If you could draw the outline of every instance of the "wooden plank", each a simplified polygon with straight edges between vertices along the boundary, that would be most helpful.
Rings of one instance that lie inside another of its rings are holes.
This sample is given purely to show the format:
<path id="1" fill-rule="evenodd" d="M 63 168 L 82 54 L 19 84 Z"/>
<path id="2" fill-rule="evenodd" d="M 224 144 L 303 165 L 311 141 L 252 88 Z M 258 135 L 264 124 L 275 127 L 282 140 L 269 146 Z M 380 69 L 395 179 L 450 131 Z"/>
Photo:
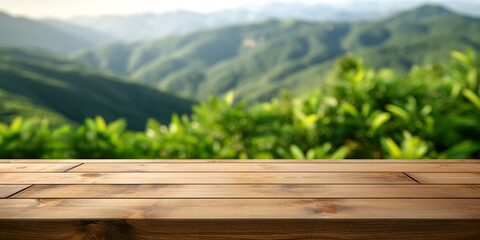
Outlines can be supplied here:
<path id="1" fill-rule="evenodd" d="M 62 163 L 0 163 L 0 172 L 63 172 L 68 170 L 74 167 L 79 165 L 80 164 Z"/>
<path id="2" fill-rule="evenodd" d="M 408 173 L 408 175 L 412 177 L 421 183 L 428 184 L 480 184 L 480 173 Z"/>
<path id="3" fill-rule="evenodd" d="M 480 159 L 311 159 L 313 160 L 307 159 L 0 159 L 0 162 L 7 163 L 82 163 L 480 163 Z"/>
<path id="4" fill-rule="evenodd" d="M 202 163 L 155 163 L 133 164 L 109 163 L 86 163 L 69 171 L 70 172 L 480 172 L 480 164 L 447 164 L 425 163 L 420 164 L 390 163 L 386 164 L 378 163 L 351 163 L 347 164 L 343 163 L 212 163 L 208 164 Z"/>
<path id="5" fill-rule="evenodd" d="M 476 219 L 480 220 L 480 201 L 476 199 L 334 199 L 329 200 L 321 199 L 0 199 L 0 219 L 60 219 L 197 219 L 333 219 Z"/>
<path id="6" fill-rule="evenodd" d="M 0 185 L 0 198 L 5 198 L 26 188 L 30 186 L 31 185 Z"/>
<path id="7" fill-rule="evenodd" d="M 480 198 L 480 185 L 35 185 L 10 198 Z"/>
<path id="8" fill-rule="evenodd" d="M 0 173 L 0 184 L 418 184 L 402 173 Z"/>
<path id="9" fill-rule="evenodd" d="M 117 239 L 121 240 L 144 239 L 186 240 L 203 239 L 215 240 L 226 239 L 248 240 L 257 239 L 274 240 L 297 239 L 307 240 L 330 239 L 379 239 L 384 240 L 399 239 L 445 240 L 480 239 L 480 221 L 472 220 L 433 220 L 425 219 L 419 220 L 415 219 L 403 220 L 326 220 L 322 219 L 316 220 L 300 220 L 296 219 L 280 220 L 267 219 L 263 220 L 155 220 L 134 220 L 130 219 L 120 220 L 73 220 L 65 221 L 44 219 L 36 221 L 30 220 L 0 221 L 0 231 L 4 239 L 30 240 L 35 239 L 52 239 L 56 240 L 65 239 Z"/>

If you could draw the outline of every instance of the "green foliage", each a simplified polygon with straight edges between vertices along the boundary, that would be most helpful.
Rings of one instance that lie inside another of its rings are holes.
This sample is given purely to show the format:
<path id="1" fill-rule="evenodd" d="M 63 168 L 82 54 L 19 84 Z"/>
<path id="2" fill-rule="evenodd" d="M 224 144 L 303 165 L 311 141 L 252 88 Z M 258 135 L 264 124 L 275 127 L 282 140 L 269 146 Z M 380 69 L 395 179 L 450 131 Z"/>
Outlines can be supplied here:
<path id="1" fill-rule="evenodd" d="M 185 114 L 190 113 L 190 109 L 193 102 L 151 88 L 128 82 L 124 79 L 118 78 L 111 75 L 103 74 L 82 65 L 66 57 L 40 51 L 0 46 L 0 121 L 12 121 L 15 116 L 47 118 L 52 125 L 67 124 L 81 124 L 85 118 L 100 115 L 109 121 L 119 118 L 124 118 L 128 121 L 130 129 L 140 130 L 144 129 L 147 119 L 153 117 L 165 123 L 169 121 L 173 113 Z"/>
<path id="2" fill-rule="evenodd" d="M 60 157 L 53 155 L 61 151 L 61 147 L 57 141 L 62 133 L 63 129 L 62 128 L 52 131 L 49 130 L 47 121 L 41 121 L 37 119 L 29 119 L 25 121 L 20 117 L 18 117 L 13 120 L 11 124 L 7 125 L 0 123 L 0 158 L 31 158 L 54 157 Z"/>
<path id="3" fill-rule="evenodd" d="M 231 91 L 221 98 L 212 97 L 207 101 L 194 106 L 192 115 L 173 115 L 168 126 L 150 118 L 144 132 L 126 131 L 126 121 L 120 120 L 108 123 L 102 118 L 87 119 L 82 126 L 49 128 L 46 121 L 31 119 L 24 121 L 17 117 L 10 125 L 0 124 L 0 158 L 236 158 L 299 158 L 306 159 L 323 158 L 480 158 L 480 112 L 478 108 L 479 91 L 478 72 L 480 64 L 474 51 L 469 50 L 465 53 L 452 52 L 453 59 L 449 66 L 429 65 L 414 68 L 407 76 L 397 76 L 394 71 L 386 69 L 376 71 L 364 66 L 361 60 L 348 56 L 339 60 L 326 87 L 294 99 L 289 92 L 283 92 L 280 97 L 266 103 L 247 105 L 245 101 L 235 101 L 235 95 Z"/>
<path id="4" fill-rule="evenodd" d="M 388 158 L 399 159 L 418 159 L 425 158 L 425 154 L 428 152 L 428 147 L 427 143 L 416 136 L 412 136 L 409 132 L 403 132 L 403 139 L 401 145 L 399 146 L 390 138 L 383 138 L 382 140 L 383 148 L 385 149 Z"/>

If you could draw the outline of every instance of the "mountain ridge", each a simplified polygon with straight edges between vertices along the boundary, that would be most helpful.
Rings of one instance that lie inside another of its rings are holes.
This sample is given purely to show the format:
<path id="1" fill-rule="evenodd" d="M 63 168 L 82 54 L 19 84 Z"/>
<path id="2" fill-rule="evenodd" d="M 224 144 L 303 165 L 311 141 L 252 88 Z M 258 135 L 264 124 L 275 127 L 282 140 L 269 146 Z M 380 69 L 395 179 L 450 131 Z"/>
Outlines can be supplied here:
<path id="1" fill-rule="evenodd" d="M 267 100 L 285 87 L 292 90 L 319 87 L 327 76 L 326 71 L 336 58 L 348 53 L 352 53 L 367 58 L 366 62 L 376 68 L 390 67 L 404 72 L 415 64 L 423 64 L 427 58 L 439 61 L 447 58 L 450 50 L 460 50 L 469 45 L 476 47 L 480 44 L 480 19 L 462 16 L 441 7 L 434 7 L 435 12 L 440 13 L 434 22 L 426 18 L 421 21 L 411 21 L 411 16 L 423 11 L 431 11 L 432 7 L 427 6 L 404 12 L 385 20 L 356 23 L 317 23 L 295 20 L 286 21 L 270 20 L 252 24 L 236 25 L 130 44 L 110 45 L 77 53 L 76 58 L 108 71 L 132 77 L 135 81 L 186 96 L 204 100 L 209 95 L 222 95 L 231 90 L 236 91 L 238 97 L 253 100 Z M 431 47 L 430 42 L 436 42 L 436 38 L 445 39 L 445 44 Z M 383 53 L 390 48 L 394 50 L 389 57 Z M 105 50 L 110 53 L 121 52 L 123 57 L 114 54 L 104 55 Z M 299 87 L 290 88 L 295 81 Z M 322 69 L 320 73 L 314 69 Z M 320 77 L 324 79 L 315 82 Z M 390 61 L 397 57 L 397 61 Z M 108 67 L 114 65 L 118 67 Z"/>
<path id="2" fill-rule="evenodd" d="M 33 116 L 50 119 L 54 123 L 64 123 L 77 124 L 82 122 L 86 118 L 100 115 L 110 121 L 125 117 L 129 124 L 129 128 L 139 130 L 143 129 L 148 118 L 153 118 L 165 123 L 170 121 L 172 113 L 185 114 L 191 113 L 191 106 L 194 102 L 174 95 L 129 82 L 125 79 L 98 72 L 73 60 L 47 52 L 21 48 L 0 46 L 0 120 L 7 121 L 16 116 Z"/>
<path id="3" fill-rule="evenodd" d="M 61 30 L 48 24 L 22 17 L 14 17 L 4 12 L 0 12 L 0 32 L 3 32 L 0 36 L 0 43 L 14 45 L 20 47 L 33 47 L 57 52 L 64 53 L 71 53 L 80 49 L 96 46 L 95 44 L 82 37 L 75 36 L 75 35 Z"/>

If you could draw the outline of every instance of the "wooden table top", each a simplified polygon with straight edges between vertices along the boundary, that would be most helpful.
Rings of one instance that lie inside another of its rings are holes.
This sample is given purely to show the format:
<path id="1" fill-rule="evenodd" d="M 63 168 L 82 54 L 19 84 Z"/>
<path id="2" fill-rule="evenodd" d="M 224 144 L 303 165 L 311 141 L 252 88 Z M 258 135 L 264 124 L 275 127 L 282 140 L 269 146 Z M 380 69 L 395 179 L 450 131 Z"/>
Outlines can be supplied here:
<path id="1" fill-rule="evenodd" d="M 291 239 L 420 239 L 476 239 L 480 239 L 480 160 L 139 160 L 26 160 L 0 160 L 0 235 L 10 239 Z"/>
<path id="2" fill-rule="evenodd" d="M 207 219 L 480 219 L 480 160 L 0 160 L 0 219 Z"/>

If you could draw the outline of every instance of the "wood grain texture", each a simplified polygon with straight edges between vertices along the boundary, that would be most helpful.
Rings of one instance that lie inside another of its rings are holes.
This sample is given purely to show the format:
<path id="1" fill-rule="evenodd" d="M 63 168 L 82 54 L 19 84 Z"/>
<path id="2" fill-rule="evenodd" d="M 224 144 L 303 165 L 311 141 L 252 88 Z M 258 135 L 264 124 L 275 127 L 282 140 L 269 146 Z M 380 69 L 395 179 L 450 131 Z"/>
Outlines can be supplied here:
<path id="1" fill-rule="evenodd" d="M 74 163 L 480 163 L 480 159 L 0 159 L 0 163 Z"/>
<path id="2" fill-rule="evenodd" d="M 63 172 L 68 170 L 80 164 L 64 163 L 0 163 L 0 172 Z"/>
<path id="3" fill-rule="evenodd" d="M 170 164 L 166 163 L 123 164 L 119 163 L 112 163 L 108 164 L 102 163 L 87 163 L 68 171 L 71 172 L 480 172 L 480 164 L 451 164 L 421 163 L 417 164 L 405 163 L 390 163 L 386 164 L 378 163 L 351 163 L 347 164 L 343 163 L 213 163 L 209 164 L 201 163 L 174 163 Z"/>
<path id="4" fill-rule="evenodd" d="M 26 188 L 30 186 L 31 185 L 0 185 L 0 198 L 5 198 Z"/>
<path id="5" fill-rule="evenodd" d="M 423 184 L 480 184 L 480 173 L 475 173 L 408 173 L 408 175 L 415 179 Z"/>
<path id="6" fill-rule="evenodd" d="M 69 221 L 51 220 L 0 221 L 0 231 L 4 239 L 30 240 L 35 239 L 52 239 L 56 240 L 65 239 L 79 240 L 94 239 L 105 240 L 109 239 L 128 240 L 139 239 L 144 240 L 157 239 L 172 240 L 170 239 L 189 240 L 205 239 L 214 240 L 228 239 L 243 240 L 251 240 L 255 239 L 276 240 L 296 239 L 305 240 L 332 239 L 352 239 L 409 240 L 413 239 L 432 240 L 468 240 L 480 238 L 480 221 L 472 220 L 372 220 L 240 220 L 171 220 L 167 221 L 161 220 L 95 220 L 73 220 Z"/>
<path id="7" fill-rule="evenodd" d="M 480 185 L 361 185 L 35 185 L 11 197 L 12 198 L 480 198 Z"/>
<path id="8" fill-rule="evenodd" d="M 415 184 L 417 183 L 402 173 L 0 173 L 0 183 L 5 184 Z"/>
<path id="9" fill-rule="evenodd" d="M 7 239 L 367 239 L 480 239 L 480 160 L 213 160 L 149 160 L 139 159 L 113 160 L 105 159 L 83 160 L 24 160 L 0 160 L 0 202 L 0 239 Z"/>
<path id="10" fill-rule="evenodd" d="M 329 200 L 321 199 L 0 199 L 0 219 L 96 219 L 476 219 L 480 220 L 480 201 L 476 199 L 333 199 Z"/>

